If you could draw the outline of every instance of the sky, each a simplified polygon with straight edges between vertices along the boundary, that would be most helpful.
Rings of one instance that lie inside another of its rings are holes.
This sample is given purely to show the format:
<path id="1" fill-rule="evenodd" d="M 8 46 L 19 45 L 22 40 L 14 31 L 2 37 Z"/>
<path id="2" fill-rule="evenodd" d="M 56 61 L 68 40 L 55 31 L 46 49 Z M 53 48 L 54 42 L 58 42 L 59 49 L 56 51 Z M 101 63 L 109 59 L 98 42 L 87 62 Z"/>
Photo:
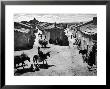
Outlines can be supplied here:
<path id="1" fill-rule="evenodd" d="M 35 18 L 39 21 L 44 22 L 51 22 L 49 23 L 58 22 L 56 23 L 65 22 L 85 22 L 89 21 L 93 19 L 93 17 L 97 17 L 97 15 L 95 14 L 14 14 L 14 21 L 17 22 L 23 21 L 27 21 L 31 20 Z"/>

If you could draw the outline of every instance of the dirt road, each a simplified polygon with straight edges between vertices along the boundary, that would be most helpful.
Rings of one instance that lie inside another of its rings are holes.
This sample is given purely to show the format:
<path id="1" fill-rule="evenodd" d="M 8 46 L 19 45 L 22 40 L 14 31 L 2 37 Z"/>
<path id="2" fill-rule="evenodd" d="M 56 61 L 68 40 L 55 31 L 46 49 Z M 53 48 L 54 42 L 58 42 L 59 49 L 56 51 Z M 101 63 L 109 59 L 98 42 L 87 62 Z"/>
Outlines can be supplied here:
<path id="1" fill-rule="evenodd" d="M 21 76 L 92 76 L 96 75 L 96 71 L 88 71 L 87 66 L 87 64 L 85 63 L 83 63 L 82 57 L 80 53 L 79 55 L 79 52 L 76 47 L 70 48 L 67 46 L 59 46 L 51 45 L 50 48 L 45 48 L 45 49 L 43 48 L 41 49 L 44 53 L 50 51 L 51 51 L 50 53 L 50 57 L 47 58 L 47 62 L 49 66 L 47 69 L 42 68 L 41 67 L 39 71 L 31 72 L 27 72 L 22 74 Z M 35 54 L 37 54 L 37 47 L 34 47 L 34 48 L 30 50 L 21 51 L 17 51 L 16 50 L 15 55 L 19 55 L 24 52 L 25 53 L 31 58 L 31 62 L 26 62 L 28 66 L 26 67 L 30 67 L 30 66 L 32 63 L 32 59 Z"/>

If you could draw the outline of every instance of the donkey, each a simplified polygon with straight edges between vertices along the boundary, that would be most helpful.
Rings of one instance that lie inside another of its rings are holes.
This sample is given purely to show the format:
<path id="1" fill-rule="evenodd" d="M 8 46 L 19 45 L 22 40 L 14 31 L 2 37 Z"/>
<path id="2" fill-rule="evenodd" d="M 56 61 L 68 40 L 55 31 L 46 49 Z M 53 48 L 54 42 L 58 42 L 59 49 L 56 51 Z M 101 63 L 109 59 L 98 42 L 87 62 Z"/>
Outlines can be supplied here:
<path id="1" fill-rule="evenodd" d="M 28 60 L 30 63 L 30 58 L 25 54 L 24 53 L 19 56 L 14 56 L 14 66 L 17 70 L 17 66 L 16 66 L 18 63 L 18 67 L 21 62 L 22 64 L 22 66 L 24 70 L 24 65 L 25 65 L 24 61 Z"/>
<path id="2" fill-rule="evenodd" d="M 38 67 L 41 66 L 37 63 L 39 62 L 43 62 L 43 66 L 44 64 L 44 60 L 46 63 L 46 65 L 48 65 L 46 60 L 48 55 L 50 58 L 50 52 L 48 52 L 45 54 L 44 55 L 42 51 L 41 53 L 38 54 L 40 55 L 34 55 L 33 60 L 34 63 L 38 65 Z"/>

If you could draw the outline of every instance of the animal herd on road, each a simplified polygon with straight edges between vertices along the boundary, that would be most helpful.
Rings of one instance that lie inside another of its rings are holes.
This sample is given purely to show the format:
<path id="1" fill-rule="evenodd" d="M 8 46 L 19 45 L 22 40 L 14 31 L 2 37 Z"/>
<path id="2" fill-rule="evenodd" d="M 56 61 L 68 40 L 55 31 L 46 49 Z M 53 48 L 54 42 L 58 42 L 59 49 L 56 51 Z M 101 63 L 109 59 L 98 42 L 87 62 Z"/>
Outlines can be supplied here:
<path id="1" fill-rule="evenodd" d="M 30 68 L 32 68 L 35 72 L 36 69 L 40 69 L 40 65 L 41 63 L 39 62 L 43 62 L 42 66 L 43 66 L 44 69 L 45 65 L 48 66 L 47 59 L 46 61 L 47 57 L 50 57 L 50 52 L 44 53 L 40 50 L 40 47 L 38 47 L 38 54 L 34 55 L 33 58 L 32 62 L 30 63 L 32 63 Z M 95 56 L 96 52 L 96 48 L 94 46 L 91 52 L 90 51 L 88 58 L 87 55 L 87 50 L 79 50 L 79 54 L 81 54 L 83 59 L 83 62 L 87 62 L 89 66 L 93 66 L 94 63 L 95 65 L 95 61 L 96 59 L 95 58 L 96 54 Z M 30 62 L 30 59 L 26 54 L 22 53 L 21 55 L 14 56 L 14 68 L 18 70 L 19 70 L 19 67 L 22 67 L 24 70 L 26 65 L 25 62 L 26 61 Z"/>
<path id="2" fill-rule="evenodd" d="M 32 59 L 33 63 L 32 65 L 31 63 L 31 68 L 32 66 L 35 71 L 34 67 L 35 67 L 39 68 L 40 66 L 39 62 L 43 62 L 43 65 L 45 67 L 44 65 L 48 65 L 46 58 L 47 60 L 47 56 L 51 57 L 50 56 L 50 52 L 44 53 L 41 51 L 40 52 L 40 47 L 38 47 L 38 54 L 37 54 L 33 56 L 33 61 Z M 24 53 L 18 56 L 14 56 L 14 68 L 18 70 L 20 66 L 21 67 L 22 67 L 24 70 L 25 62 L 24 61 L 28 60 L 30 63 L 30 58 L 25 54 Z M 45 63 L 46 61 L 46 64 Z M 20 65 L 21 63 L 21 66 Z"/>

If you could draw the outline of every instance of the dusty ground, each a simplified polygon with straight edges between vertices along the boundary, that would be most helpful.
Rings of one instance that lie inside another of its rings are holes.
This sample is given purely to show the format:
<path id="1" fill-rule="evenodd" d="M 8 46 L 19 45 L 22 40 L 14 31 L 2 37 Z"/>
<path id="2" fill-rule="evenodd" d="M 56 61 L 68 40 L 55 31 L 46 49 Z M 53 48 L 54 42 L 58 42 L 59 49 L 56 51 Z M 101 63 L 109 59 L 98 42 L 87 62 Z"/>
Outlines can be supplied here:
<path id="1" fill-rule="evenodd" d="M 93 76 L 97 75 L 97 74 L 96 70 L 90 71 L 88 70 L 87 65 L 86 63 L 83 63 L 82 56 L 83 55 L 79 54 L 79 52 L 77 48 L 76 47 L 70 48 L 67 46 L 60 46 L 50 45 L 50 48 L 45 48 L 45 49 L 43 48 L 41 49 L 44 53 L 50 51 L 51 51 L 50 55 L 51 56 L 47 58 L 47 62 L 49 66 L 47 69 L 42 68 L 41 67 L 39 71 L 31 72 L 26 72 L 22 74 L 19 75 L 24 76 Z M 26 62 L 28 61 L 24 62 L 28 65 L 24 68 L 29 68 L 30 66 L 33 62 L 32 63 L 33 56 L 37 54 L 37 47 L 33 47 L 33 49 L 29 50 L 19 51 L 15 51 L 15 55 L 19 55 L 24 52 L 26 54 L 31 58 L 31 62 Z M 41 62 L 40 64 L 42 64 Z"/>

